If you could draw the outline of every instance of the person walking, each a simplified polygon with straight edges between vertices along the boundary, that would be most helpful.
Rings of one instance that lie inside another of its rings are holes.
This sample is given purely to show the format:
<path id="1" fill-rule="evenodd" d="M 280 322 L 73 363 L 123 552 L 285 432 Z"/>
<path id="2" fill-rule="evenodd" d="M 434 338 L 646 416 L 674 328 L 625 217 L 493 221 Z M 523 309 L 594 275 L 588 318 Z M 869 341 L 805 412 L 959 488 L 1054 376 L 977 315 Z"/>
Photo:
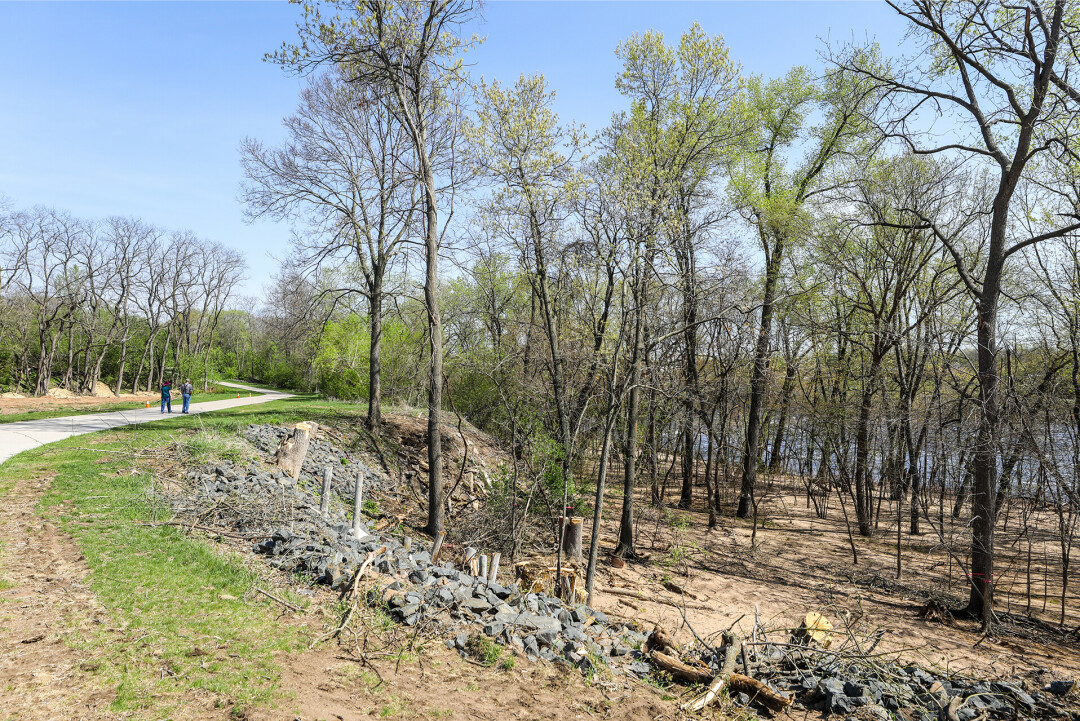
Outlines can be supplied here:
<path id="1" fill-rule="evenodd" d="M 161 388 L 161 412 L 163 415 L 168 407 L 168 413 L 172 414 L 171 405 L 171 392 L 172 390 L 171 381 L 165 380 Z"/>
<path id="2" fill-rule="evenodd" d="M 190 379 L 186 379 L 180 388 L 183 400 L 182 413 L 186 414 L 189 413 L 189 407 L 191 395 L 193 394 L 193 386 Z"/>

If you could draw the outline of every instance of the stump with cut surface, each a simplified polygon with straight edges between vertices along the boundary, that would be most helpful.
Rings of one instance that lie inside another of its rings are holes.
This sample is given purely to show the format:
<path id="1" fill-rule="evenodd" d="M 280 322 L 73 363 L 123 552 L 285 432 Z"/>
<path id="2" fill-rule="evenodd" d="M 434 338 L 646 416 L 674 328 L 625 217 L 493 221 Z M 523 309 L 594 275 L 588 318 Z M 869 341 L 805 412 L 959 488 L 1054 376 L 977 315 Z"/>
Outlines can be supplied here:
<path id="1" fill-rule="evenodd" d="M 562 550 L 565 557 L 573 562 L 580 563 L 582 558 L 582 538 L 583 518 L 579 517 L 571 517 L 565 519 L 562 540 Z"/>
<path id="2" fill-rule="evenodd" d="M 288 428 L 288 432 L 286 436 L 280 443 L 274 458 L 274 463 L 295 480 L 298 479 L 310 442 L 314 437 L 318 427 L 317 423 L 311 421 L 298 423 Z"/>

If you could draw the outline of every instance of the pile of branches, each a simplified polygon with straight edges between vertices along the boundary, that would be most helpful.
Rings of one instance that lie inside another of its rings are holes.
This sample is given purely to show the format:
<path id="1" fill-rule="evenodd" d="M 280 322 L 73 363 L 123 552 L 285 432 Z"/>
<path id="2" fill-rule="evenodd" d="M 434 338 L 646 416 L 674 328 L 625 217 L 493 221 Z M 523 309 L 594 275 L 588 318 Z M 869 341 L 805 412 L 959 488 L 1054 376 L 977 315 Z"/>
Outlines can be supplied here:
<path id="1" fill-rule="evenodd" d="M 852 634 L 834 647 L 831 624 L 821 622 L 818 614 L 809 614 L 798 629 L 782 629 L 783 640 L 771 639 L 756 622 L 750 636 L 744 639 L 730 632 L 721 633 L 718 647 L 699 637 L 694 645 L 682 651 L 659 626 L 650 635 L 644 649 L 655 668 L 677 682 L 706 685 L 705 690 L 683 705 L 683 710 L 696 713 L 723 697 L 770 717 L 791 706 L 810 711 L 900 721 L 911 719 L 941 719 L 945 721 L 990 721 L 1020 718 L 1069 719 L 1076 707 L 1077 688 L 1074 681 L 1053 681 L 1039 689 L 1027 689 L 1021 680 L 980 680 L 928 669 L 898 660 L 894 654 L 874 653 L 881 635 L 860 641 Z"/>

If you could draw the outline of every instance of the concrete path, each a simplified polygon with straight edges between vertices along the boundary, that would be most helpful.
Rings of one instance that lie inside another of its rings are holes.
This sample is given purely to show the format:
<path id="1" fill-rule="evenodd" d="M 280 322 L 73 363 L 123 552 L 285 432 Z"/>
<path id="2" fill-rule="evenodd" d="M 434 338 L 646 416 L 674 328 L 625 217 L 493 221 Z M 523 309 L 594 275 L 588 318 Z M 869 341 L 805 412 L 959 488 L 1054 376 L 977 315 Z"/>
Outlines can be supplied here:
<path id="1" fill-rule="evenodd" d="M 182 416 L 179 411 L 183 404 L 178 400 L 173 400 L 173 414 L 160 414 L 160 402 L 150 407 L 103 413 L 50 418 L 4 424 L 0 424 L 0 464 L 21 452 L 69 437 L 128 425 L 159 421 Z M 231 387 L 243 391 L 259 392 L 264 395 L 192 403 L 189 409 L 191 414 L 209 412 L 242 406 L 259 404 L 291 397 L 292 394 L 270 391 L 227 382 L 219 382 L 215 385 Z"/>

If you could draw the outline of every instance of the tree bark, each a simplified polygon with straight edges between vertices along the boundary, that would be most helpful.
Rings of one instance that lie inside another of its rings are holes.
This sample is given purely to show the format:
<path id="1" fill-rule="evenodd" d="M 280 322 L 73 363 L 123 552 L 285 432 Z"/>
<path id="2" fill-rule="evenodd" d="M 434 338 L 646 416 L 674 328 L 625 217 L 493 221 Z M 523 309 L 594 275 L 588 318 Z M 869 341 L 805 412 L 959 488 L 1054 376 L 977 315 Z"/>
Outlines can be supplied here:
<path id="1" fill-rule="evenodd" d="M 368 412 L 366 423 L 368 430 L 375 434 L 379 432 L 382 420 L 381 409 L 381 348 L 383 277 L 380 269 L 376 269 L 373 275 L 373 282 L 369 301 L 370 323 L 369 372 L 368 405 Z"/>
<path id="2" fill-rule="evenodd" d="M 771 330 L 776 291 L 784 246 L 784 237 L 776 232 L 772 252 L 767 259 L 765 283 L 759 332 L 754 355 L 747 426 L 742 465 L 743 474 L 738 507 L 736 513 L 737 518 L 748 518 L 752 512 L 757 470 L 757 463 L 760 453 L 759 447 L 762 412 L 767 385 L 770 356 Z"/>

